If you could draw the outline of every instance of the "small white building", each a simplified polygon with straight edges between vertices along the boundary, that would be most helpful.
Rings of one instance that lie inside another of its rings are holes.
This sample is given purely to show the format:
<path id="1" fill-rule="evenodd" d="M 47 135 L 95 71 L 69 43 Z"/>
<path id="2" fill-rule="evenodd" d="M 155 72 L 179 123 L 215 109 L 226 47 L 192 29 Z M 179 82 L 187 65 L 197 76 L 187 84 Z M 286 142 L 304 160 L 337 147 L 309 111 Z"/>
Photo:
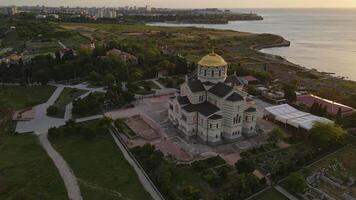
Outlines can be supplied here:
<path id="1" fill-rule="evenodd" d="M 227 74 L 228 65 L 224 59 L 215 53 L 212 53 L 200 59 L 202 60 L 198 63 L 197 77 L 190 80 L 186 79 L 184 83 L 180 86 L 180 93 L 170 99 L 168 113 L 169 119 L 184 135 L 187 139 L 195 137 L 205 142 L 210 145 L 215 145 L 223 143 L 236 141 L 256 134 L 256 119 L 257 111 L 254 106 L 246 102 L 247 93 L 242 91 L 243 83 L 234 75 L 228 77 Z"/>

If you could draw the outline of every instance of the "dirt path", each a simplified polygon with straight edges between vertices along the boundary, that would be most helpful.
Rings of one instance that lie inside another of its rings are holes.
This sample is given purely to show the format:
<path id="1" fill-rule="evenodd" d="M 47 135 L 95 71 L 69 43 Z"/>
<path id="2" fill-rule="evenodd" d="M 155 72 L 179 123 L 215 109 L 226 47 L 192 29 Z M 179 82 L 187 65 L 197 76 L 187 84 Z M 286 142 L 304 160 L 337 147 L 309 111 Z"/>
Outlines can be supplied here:
<path id="1" fill-rule="evenodd" d="M 82 198 L 78 183 L 76 178 L 73 172 L 70 168 L 69 166 L 63 158 L 52 146 L 48 139 L 48 133 L 44 133 L 39 135 L 39 139 L 42 146 L 45 150 L 54 163 L 58 170 L 63 180 L 70 200 L 81 200 L 84 198 Z"/>

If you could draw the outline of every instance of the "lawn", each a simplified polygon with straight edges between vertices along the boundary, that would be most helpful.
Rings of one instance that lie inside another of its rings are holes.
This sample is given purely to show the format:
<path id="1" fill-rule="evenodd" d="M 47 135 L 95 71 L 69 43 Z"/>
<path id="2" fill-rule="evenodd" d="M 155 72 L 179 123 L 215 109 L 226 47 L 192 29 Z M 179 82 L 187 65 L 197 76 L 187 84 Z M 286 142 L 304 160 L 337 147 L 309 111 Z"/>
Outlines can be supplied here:
<path id="1" fill-rule="evenodd" d="M 15 200 L 20 199 L 42 199 L 61 200 L 68 199 L 64 184 L 57 170 L 46 153 L 40 145 L 36 136 L 28 134 L 29 135 L 19 135 L 15 136 L 6 135 L 1 138 L 0 151 L 0 199 L 11 199 Z"/>
<path id="2" fill-rule="evenodd" d="M 173 191 L 175 195 L 175 196 L 180 197 L 184 199 L 184 196 L 182 196 L 182 190 L 187 186 L 193 186 L 201 191 L 202 197 L 202 199 L 207 200 L 212 200 L 217 196 L 212 187 L 203 179 L 201 177 L 198 173 L 193 170 L 190 166 L 186 165 L 182 165 L 175 168 L 174 173 L 174 177 L 172 182 L 172 186 L 174 186 Z"/>
<path id="3" fill-rule="evenodd" d="M 156 84 L 151 81 L 138 81 L 140 82 L 136 82 L 135 84 L 138 89 L 136 92 L 138 94 L 145 95 L 149 94 L 153 94 L 154 92 L 154 90 L 160 89 Z"/>
<path id="4" fill-rule="evenodd" d="M 356 157 L 356 147 L 351 145 L 349 145 L 344 147 L 338 151 L 336 153 L 326 157 L 320 161 L 308 167 L 311 171 L 322 170 L 320 169 L 326 168 L 331 164 L 338 162 L 342 163 L 343 169 L 344 172 L 349 173 L 354 177 L 356 177 L 356 159 L 351 159 Z M 341 174 L 334 173 L 335 176 L 336 174 L 336 177 L 342 176 L 341 171 L 337 171 Z"/>
<path id="5" fill-rule="evenodd" d="M 158 81 L 160 83 L 164 86 L 168 88 L 179 88 L 182 83 L 184 82 L 184 78 L 183 77 L 175 76 L 171 76 L 173 77 L 163 78 L 159 78 Z"/>
<path id="6" fill-rule="evenodd" d="M 56 87 L 50 86 L 30 86 L 32 87 L 26 86 L 6 86 L 4 89 L 0 87 L 0 108 L 14 110 L 32 106 L 38 104 L 46 102 L 51 95 L 54 91 Z"/>
<path id="7" fill-rule="evenodd" d="M 79 181 L 82 194 L 84 199 L 89 200 L 99 200 L 120 199 L 143 200 L 150 199 L 149 195 L 143 188 L 139 181 L 135 172 L 130 165 L 125 159 L 113 140 L 113 139 L 106 129 L 102 128 L 98 128 L 98 120 L 77 125 L 82 127 L 78 129 L 88 128 L 94 130 L 94 136 L 90 138 L 76 132 L 72 134 L 67 131 L 63 130 L 63 127 L 56 131 L 56 136 L 50 135 L 50 140 L 59 153 L 63 156 L 73 170 Z M 90 131 L 84 131 L 84 135 L 89 132 Z"/>
<path id="8" fill-rule="evenodd" d="M 252 200 L 288 200 L 288 198 L 287 198 L 282 194 L 275 189 L 274 188 L 270 188 L 272 189 L 269 189 L 257 196 L 251 199 Z"/>
<path id="9" fill-rule="evenodd" d="M 305 163 L 299 163 L 299 160 L 303 160 L 303 162 L 311 161 L 313 152 L 315 151 L 310 144 L 302 143 L 299 144 L 293 145 L 287 148 L 283 149 L 278 149 L 263 153 L 262 153 L 248 157 L 248 159 L 251 159 L 255 164 L 258 169 L 265 174 L 279 175 L 276 178 L 280 175 L 283 175 L 278 173 L 283 166 L 283 170 L 285 167 L 289 168 L 301 166 Z"/>
<path id="10" fill-rule="evenodd" d="M 57 200 L 67 199 L 67 194 L 62 180 L 57 170 L 50 159 L 40 145 L 37 137 L 29 134 L 23 135 L 14 135 L 13 132 L 15 124 L 11 120 L 11 111 L 35 105 L 46 101 L 53 92 L 54 88 L 49 86 L 35 87 L 13 86 L 15 87 L 7 87 L 0 90 L 0 199 L 16 200 L 19 199 L 52 199 Z"/>
<path id="11" fill-rule="evenodd" d="M 139 138 L 138 137 L 138 135 L 129 127 L 125 121 L 126 120 L 119 119 L 115 121 L 115 127 L 121 132 L 126 135 L 126 137 L 130 138 L 131 139 Z"/>
<path id="12" fill-rule="evenodd" d="M 356 157 L 356 147 L 352 145 L 347 145 L 337 151 L 336 152 L 325 157 L 321 160 L 311 165 L 306 167 L 302 170 L 298 172 L 306 177 L 311 175 L 316 172 L 325 172 L 326 176 L 344 186 L 341 188 L 334 187 L 330 184 L 326 183 L 322 181 L 318 182 L 313 186 L 322 190 L 327 193 L 331 196 L 336 199 L 343 199 L 343 194 L 346 193 L 355 196 L 356 194 L 356 188 L 354 185 L 348 186 L 348 182 L 356 177 L 356 159 L 352 159 Z M 290 190 L 284 181 L 280 185 L 286 189 Z"/>
<path id="13" fill-rule="evenodd" d="M 72 88 L 64 88 L 64 89 L 58 98 L 53 105 L 55 107 L 58 109 L 58 113 L 50 116 L 55 117 L 63 118 L 65 114 L 65 107 L 74 100 L 80 96 L 86 93 L 88 91 Z"/>

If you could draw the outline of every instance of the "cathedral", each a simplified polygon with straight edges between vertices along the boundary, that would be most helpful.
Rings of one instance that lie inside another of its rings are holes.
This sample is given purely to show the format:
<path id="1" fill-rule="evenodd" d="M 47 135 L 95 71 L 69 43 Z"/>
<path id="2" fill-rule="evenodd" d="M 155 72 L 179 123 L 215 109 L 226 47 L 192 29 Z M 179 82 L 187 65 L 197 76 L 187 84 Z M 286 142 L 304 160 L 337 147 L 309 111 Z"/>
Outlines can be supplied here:
<path id="1" fill-rule="evenodd" d="M 205 56 L 199 62 L 196 77 L 190 79 L 186 78 L 185 82 L 180 86 L 180 90 L 176 95 L 170 99 L 168 111 L 169 120 L 182 132 L 187 139 L 196 138 L 210 145 L 217 145 L 237 141 L 255 134 L 257 110 L 254 106 L 246 101 L 247 93 L 242 90 L 245 83 L 240 78 L 235 75 L 227 76 L 228 63 L 220 56 L 214 52 Z"/>

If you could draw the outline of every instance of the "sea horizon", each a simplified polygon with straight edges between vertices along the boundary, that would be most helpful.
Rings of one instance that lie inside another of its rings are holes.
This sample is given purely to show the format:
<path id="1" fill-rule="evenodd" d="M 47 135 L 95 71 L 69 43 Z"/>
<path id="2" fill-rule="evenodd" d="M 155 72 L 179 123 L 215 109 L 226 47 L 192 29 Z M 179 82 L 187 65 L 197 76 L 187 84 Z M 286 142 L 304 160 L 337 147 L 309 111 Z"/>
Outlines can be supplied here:
<path id="1" fill-rule="evenodd" d="M 262 52 L 281 56 L 291 62 L 310 69 L 314 68 L 322 72 L 333 73 L 337 76 L 345 77 L 346 79 L 356 81 L 356 44 L 356 8 L 343 9 L 338 8 L 334 9 L 315 9 L 310 8 L 304 9 L 271 9 L 267 8 L 261 9 L 248 10 L 262 16 L 265 19 L 261 21 L 231 21 L 227 24 L 177 24 L 157 23 L 154 25 L 167 26 L 191 26 L 218 29 L 257 33 L 267 33 L 279 35 L 291 42 L 291 46 L 287 47 L 263 49 Z M 246 9 L 238 9 L 233 11 L 242 11 Z"/>

